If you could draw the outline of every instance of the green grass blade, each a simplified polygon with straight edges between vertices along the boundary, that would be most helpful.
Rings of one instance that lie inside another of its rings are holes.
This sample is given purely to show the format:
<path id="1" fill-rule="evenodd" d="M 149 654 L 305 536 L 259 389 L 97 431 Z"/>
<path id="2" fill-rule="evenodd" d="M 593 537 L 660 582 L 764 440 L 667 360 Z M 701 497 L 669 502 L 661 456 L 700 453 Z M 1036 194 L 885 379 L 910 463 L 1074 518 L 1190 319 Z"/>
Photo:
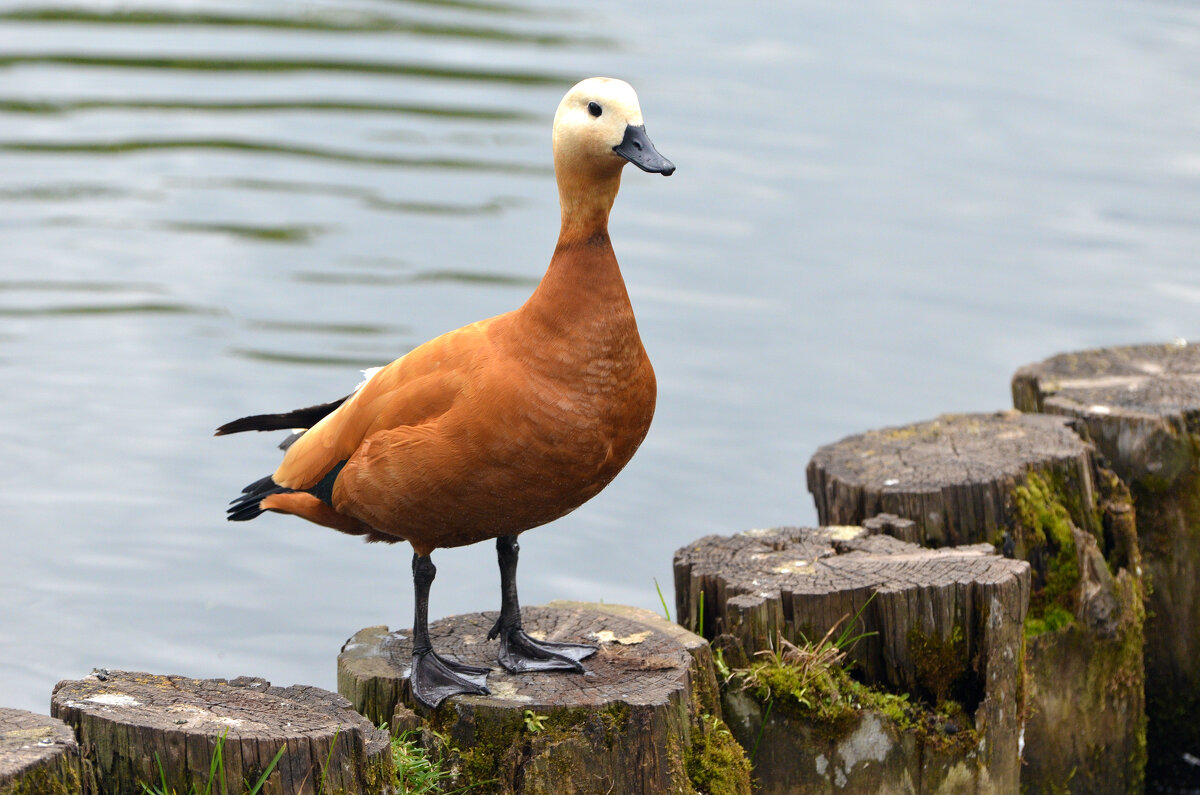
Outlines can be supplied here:
<path id="1" fill-rule="evenodd" d="M 671 620 L 671 616 L 661 589 L 655 577 L 653 580 L 661 603 L 663 608 L 666 619 L 669 623 Z"/>
<path id="2" fill-rule="evenodd" d="M 214 782 L 219 775 L 223 782 L 224 777 L 223 756 L 223 746 L 225 742 L 228 731 L 226 728 L 216 741 L 212 758 L 210 761 L 210 768 L 207 783 L 204 791 L 204 795 L 212 795 L 214 786 Z"/>
<path id="3" fill-rule="evenodd" d="M 754 744 L 750 757 L 750 763 L 753 767 L 759 746 L 767 724 L 773 703 L 773 697 L 768 699 L 764 712 L 763 719 Z"/>
<path id="4" fill-rule="evenodd" d="M 319 787 L 317 791 L 319 795 L 325 794 L 325 783 L 328 770 L 340 731 L 340 726 L 335 732 L 324 765 L 322 766 Z"/>
<path id="5" fill-rule="evenodd" d="M 248 791 L 247 795 L 257 795 L 266 782 L 287 749 L 286 742 L 276 754 L 253 787 Z"/>
<path id="6" fill-rule="evenodd" d="M 165 772 L 163 768 L 159 754 L 156 751 L 154 755 L 160 776 L 160 789 L 154 789 L 144 783 L 141 784 L 143 795 L 169 795 L 165 777 Z"/>

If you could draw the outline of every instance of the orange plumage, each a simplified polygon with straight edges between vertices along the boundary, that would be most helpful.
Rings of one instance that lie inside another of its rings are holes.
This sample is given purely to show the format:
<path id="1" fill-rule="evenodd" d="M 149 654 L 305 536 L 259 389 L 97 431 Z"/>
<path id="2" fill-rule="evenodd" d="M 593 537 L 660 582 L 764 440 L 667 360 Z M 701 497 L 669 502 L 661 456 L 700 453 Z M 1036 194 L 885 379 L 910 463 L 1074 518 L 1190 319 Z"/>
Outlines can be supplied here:
<path id="1" fill-rule="evenodd" d="M 300 420 L 311 427 L 291 444 L 274 474 L 248 486 L 229 512 L 231 520 L 251 519 L 265 511 L 293 514 L 343 532 L 413 545 L 416 594 L 412 686 L 418 700 L 431 707 L 455 693 L 483 693 L 486 671 L 439 657 L 428 645 L 427 594 L 436 572 L 429 557 L 432 550 L 496 538 L 502 593 L 501 613 L 490 636 L 501 638 L 499 662 L 511 671 L 583 670 L 579 661 L 595 651 L 594 646 L 536 641 L 522 630 L 515 583 L 519 533 L 565 515 L 599 492 L 629 461 L 648 431 L 655 407 L 656 383 L 607 232 L 608 218 L 627 160 L 646 170 L 670 175 L 675 169 L 647 139 L 636 96 L 625 82 L 596 78 L 579 83 L 564 98 L 555 117 L 553 142 L 562 221 L 558 244 L 541 283 L 521 308 L 439 336 L 384 367 L 344 400 L 283 414 L 248 417 L 223 426 L 217 433 L 280 429 Z"/>
<path id="2" fill-rule="evenodd" d="M 266 497 L 261 508 L 296 514 L 342 531 L 358 522 L 380 540 L 408 540 L 419 554 L 524 531 L 564 515 L 600 491 L 628 461 L 647 433 L 655 406 L 655 377 L 642 343 L 607 235 L 558 247 L 542 285 L 521 309 L 455 330 L 422 345 L 372 376 L 363 387 L 291 445 L 273 479 L 278 485 L 299 491 L 314 487 L 338 462 L 347 461 L 332 490 L 332 516 L 320 501 L 281 494 Z M 588 290 L 579 291 L 578 273 L 587 272 Z"/>

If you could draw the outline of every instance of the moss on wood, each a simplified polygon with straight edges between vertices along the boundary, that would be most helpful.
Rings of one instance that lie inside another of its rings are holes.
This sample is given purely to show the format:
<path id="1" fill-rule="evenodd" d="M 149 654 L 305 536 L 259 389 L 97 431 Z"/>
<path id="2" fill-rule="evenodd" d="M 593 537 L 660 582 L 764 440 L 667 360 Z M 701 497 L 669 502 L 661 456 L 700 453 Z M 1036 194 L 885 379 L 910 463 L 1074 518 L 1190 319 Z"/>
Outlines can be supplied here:
<path id="1" fill-rule="evenodd" d="M 1034 569 L 1034 580 L 1025 627 L 1026 633 L 1030 637 L 1067 626 L 1074 621 L 1077 588 L 1080 576 L 1077 552 L 1071 530 L 1071 513 L 1064 503 L 1062 490 L 1036 472 L 1030 471 L 1023 484 L 1016 487 L 1014 494 L 1020 525 L 1016 530 L 1018 544 Z"/>

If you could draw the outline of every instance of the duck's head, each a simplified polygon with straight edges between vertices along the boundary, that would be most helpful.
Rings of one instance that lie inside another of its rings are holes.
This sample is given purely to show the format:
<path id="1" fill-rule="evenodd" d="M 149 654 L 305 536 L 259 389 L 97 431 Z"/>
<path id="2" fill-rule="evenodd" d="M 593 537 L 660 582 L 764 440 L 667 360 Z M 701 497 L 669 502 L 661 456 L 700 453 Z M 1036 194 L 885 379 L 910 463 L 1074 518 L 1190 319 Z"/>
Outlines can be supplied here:
<path id="1" fill-rule="evenodd" d="M 569 90 L 561 102 L 555 116 L 553 131 L 553 142 L 556 166 L 569 168 L 573 171 L 598 172 L 618 172 L 627 160 L 643 170 L 668 176 L 674 172 L 675 166 L 657 151 L 647 136 L 637 96 L 630 84 L 617 79 L 597 77 L 584 80 Z"/>

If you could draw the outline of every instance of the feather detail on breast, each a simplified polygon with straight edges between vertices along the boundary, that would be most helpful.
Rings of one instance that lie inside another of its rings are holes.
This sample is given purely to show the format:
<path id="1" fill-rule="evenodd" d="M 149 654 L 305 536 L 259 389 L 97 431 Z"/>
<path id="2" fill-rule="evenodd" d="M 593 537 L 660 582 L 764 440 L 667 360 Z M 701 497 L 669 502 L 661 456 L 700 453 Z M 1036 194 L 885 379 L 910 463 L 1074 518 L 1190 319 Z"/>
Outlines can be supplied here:
<path id="1" fill-rule="evenodd" d="M 281 486 L 297 490 L 312 488 L 334 465 L 351 457 L 370 435 L 383 430 L 426 423 L 447 412 L 469 387 L 473 373 L 486 366 L 494 356 L 487 330 L 504 315 L 452 331 L 422 345 L 378 371 L 337 409 L 322 419 L 291 445 L 272 479 Z"/>

